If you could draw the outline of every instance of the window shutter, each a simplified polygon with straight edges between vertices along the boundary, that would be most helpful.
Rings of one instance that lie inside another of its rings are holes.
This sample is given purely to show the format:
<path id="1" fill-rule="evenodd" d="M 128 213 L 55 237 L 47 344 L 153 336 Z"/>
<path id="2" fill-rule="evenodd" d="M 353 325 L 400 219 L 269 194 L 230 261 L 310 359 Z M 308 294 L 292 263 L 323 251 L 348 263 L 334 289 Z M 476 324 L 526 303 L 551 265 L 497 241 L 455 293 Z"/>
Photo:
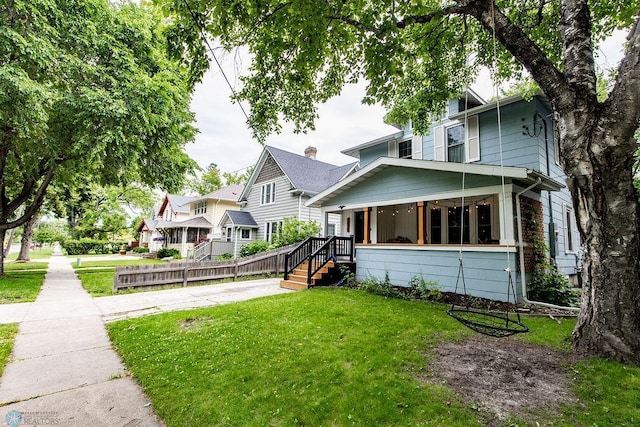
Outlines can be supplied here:
<path id="1" fill-rule="evenodd" d="M 467 123 L 466 127 L 467 131 L 466 156 L 468 162 L 480 161 L 479 127 L 478 122 L 478 116 L 474 115 L 467 118 Z"/>
<path id="2" fill-rule="evenodd" d="M 390 141 L 388 144 L 388 157 L 395 158 L 393 157 L 398 157 L 397 147 L 397 143 L 394 139 L 394 141 Z"/>
<path id="3" fill-rule="evenodd" d="M 439 126 L 434 128 L 434 160 L 439 161 L 445 161 L 445 141 L 444 126 Z"/>
<path id="4" fill-rule="evenodd" d="M 418 135 L 414 135 L 412 138 L 412 159 L 419 159 L 421 160 L 423 158 L 422 153 L 422 136 Z"/>

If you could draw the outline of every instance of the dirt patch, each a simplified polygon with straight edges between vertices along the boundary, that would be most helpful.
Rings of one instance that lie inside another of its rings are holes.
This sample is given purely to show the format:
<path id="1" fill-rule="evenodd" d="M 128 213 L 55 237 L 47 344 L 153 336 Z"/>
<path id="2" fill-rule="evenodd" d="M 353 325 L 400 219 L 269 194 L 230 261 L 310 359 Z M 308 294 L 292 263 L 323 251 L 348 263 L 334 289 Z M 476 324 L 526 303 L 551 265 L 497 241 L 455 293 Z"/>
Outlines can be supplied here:
<path id="1" fill-rule="evenodd" d="M 213 322 L 214 319 L 209 317 L 190 317 L 179 322 L 179 325 L 182 329 L 189 330 L 199 329 Z"/>
<path id="2" fill-rule="evenodd" d="M 559 410 L 561 404 L 578 402 L 570 388 L 569 377 L 563 364 L 567 363 L 572 356 L 555 351 L 546 347 L 534 345 L 508 338 L 498 339 L 482 336 L 476 336 L 462 342 L 446 343 L 435 349 L 430 365 L 433 376 L 430 381 L 444 382 L 461 396 L 464 401 L 487 413 L 487 425 L 492 426 L 500 425 L 511 416 L 526 419 L 533 413 L 545 413 L 551 415 Z"/>

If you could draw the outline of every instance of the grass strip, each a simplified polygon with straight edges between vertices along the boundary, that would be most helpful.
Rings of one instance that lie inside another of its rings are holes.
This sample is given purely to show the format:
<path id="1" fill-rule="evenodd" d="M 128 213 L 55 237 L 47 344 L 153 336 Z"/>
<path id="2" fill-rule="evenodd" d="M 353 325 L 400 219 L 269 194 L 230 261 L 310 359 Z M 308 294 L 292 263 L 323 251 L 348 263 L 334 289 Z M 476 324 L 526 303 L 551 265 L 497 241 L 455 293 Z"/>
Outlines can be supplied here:
<path id="1" fill-rule="evenodd" d="M 16 336 L 18 332 L 18 323 L 12 323 L 10 324 L 0 324 L 0 376 L 2 375 L 3 371 L 9 360 L 13 347 Z"/>
<path id="2" fill-rule="evenodd" d="M 0 276 L 0 304 L 31 302 L 35 301 L 44 281 L 46 270 L 39 271 L 21 271 L 7 272 L 4 276 Z"/>

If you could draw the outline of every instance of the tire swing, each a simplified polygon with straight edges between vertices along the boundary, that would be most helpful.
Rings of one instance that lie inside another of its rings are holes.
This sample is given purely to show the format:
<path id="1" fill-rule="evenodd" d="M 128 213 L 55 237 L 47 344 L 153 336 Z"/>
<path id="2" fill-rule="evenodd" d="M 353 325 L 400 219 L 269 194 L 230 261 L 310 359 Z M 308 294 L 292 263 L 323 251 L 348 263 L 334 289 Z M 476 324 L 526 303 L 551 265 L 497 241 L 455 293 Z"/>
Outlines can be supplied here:
<path id="1" fill-rule="evenodd" d="M 465 159 L 462 172 L 462 193 L 461 197 L 462 203 L 460 211 L 461 223 L 459 258 L 459 268 L 454 291 L 457 295 L 460 282 L 462 282 L 464 306 L 456 306 L 455 301 L 446 313 L 467 327 L 479 333 L 497 338 L 501 338 L 530 331 L 528 327 L 522 323 L 516 306 L 517 302 L 510 263 L 510 252 L 506 252 L 507 267 L 503 270 L 507 273 L 507 298 L 505 312 L 499 312 L 473 308 L 471 304 L 473 298 L 467 294 L 463 263 L 464 223 L 465 199 Z M 506 210 L 506 198 L 505 181 L 503 167 L 503 157 L 501 123 L 500 106 L 499 96 L 496 96 L 496 104 L 499 143 L 502 193 L 502 210 Z M 467 105 L 468 93 L 465 97 L 465 114 L 464 118 L 465 132 L 465 139 L 468 139 Z M 510 313 L 511 297 L 513 297 L 513 312 Z M 494 35 L 494 58 L 495 54 L 495 33 Z M 496 83 L 496 95 L 498 91 Z"/>

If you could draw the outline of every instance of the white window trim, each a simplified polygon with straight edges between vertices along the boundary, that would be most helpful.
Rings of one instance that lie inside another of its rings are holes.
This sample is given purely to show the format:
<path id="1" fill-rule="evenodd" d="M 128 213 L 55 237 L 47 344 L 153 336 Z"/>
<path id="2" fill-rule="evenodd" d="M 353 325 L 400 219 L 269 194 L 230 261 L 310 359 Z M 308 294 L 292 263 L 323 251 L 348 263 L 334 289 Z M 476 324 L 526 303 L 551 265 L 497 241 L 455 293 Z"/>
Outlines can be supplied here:
<path id="1" fill-rule="evenodd" d="M 434 160 L 439 161 L 448 161 L 448 147 L 446 135 L 448 129 L 461 125 L 465 125 L 465 137 L 464 150 L 466 163 L 480 161 L 479 119 L 477 115 L 473 115 L 466 118 L 466 125 L 463 121 L 457 120 L 438 126 L 434 128 Z"/>
<path id="2" fill-rule="evenodd" d="M 249 228 L 240 228 L 240 240 L 246 240 L 244 241 L 251 240 L 252 240 L 252 230 Z M 242 237 L 242 233 L 245 231 L 248 231 L 249 233 L 249 237 L 246 238 Z"/>
<path id="3" fill-rule="evenodd" d="M 274 204 L 276 201 L 276 187 L 275 182 L 270 182 L 261 185 L 261 194 L 260 199 L 261 205 L 267 205 Z M 270 187 L 271 191 L 269 201 L 265 200 L 267 195 L 267 187 Z"/>
<path id="4" fill-rule="evenodd" d="M 563 203 L 564 246 L 565 253 L 569 254 L 573 254 L 578 251 L 577 226 L 575 217 L 573 207 Z"/>

